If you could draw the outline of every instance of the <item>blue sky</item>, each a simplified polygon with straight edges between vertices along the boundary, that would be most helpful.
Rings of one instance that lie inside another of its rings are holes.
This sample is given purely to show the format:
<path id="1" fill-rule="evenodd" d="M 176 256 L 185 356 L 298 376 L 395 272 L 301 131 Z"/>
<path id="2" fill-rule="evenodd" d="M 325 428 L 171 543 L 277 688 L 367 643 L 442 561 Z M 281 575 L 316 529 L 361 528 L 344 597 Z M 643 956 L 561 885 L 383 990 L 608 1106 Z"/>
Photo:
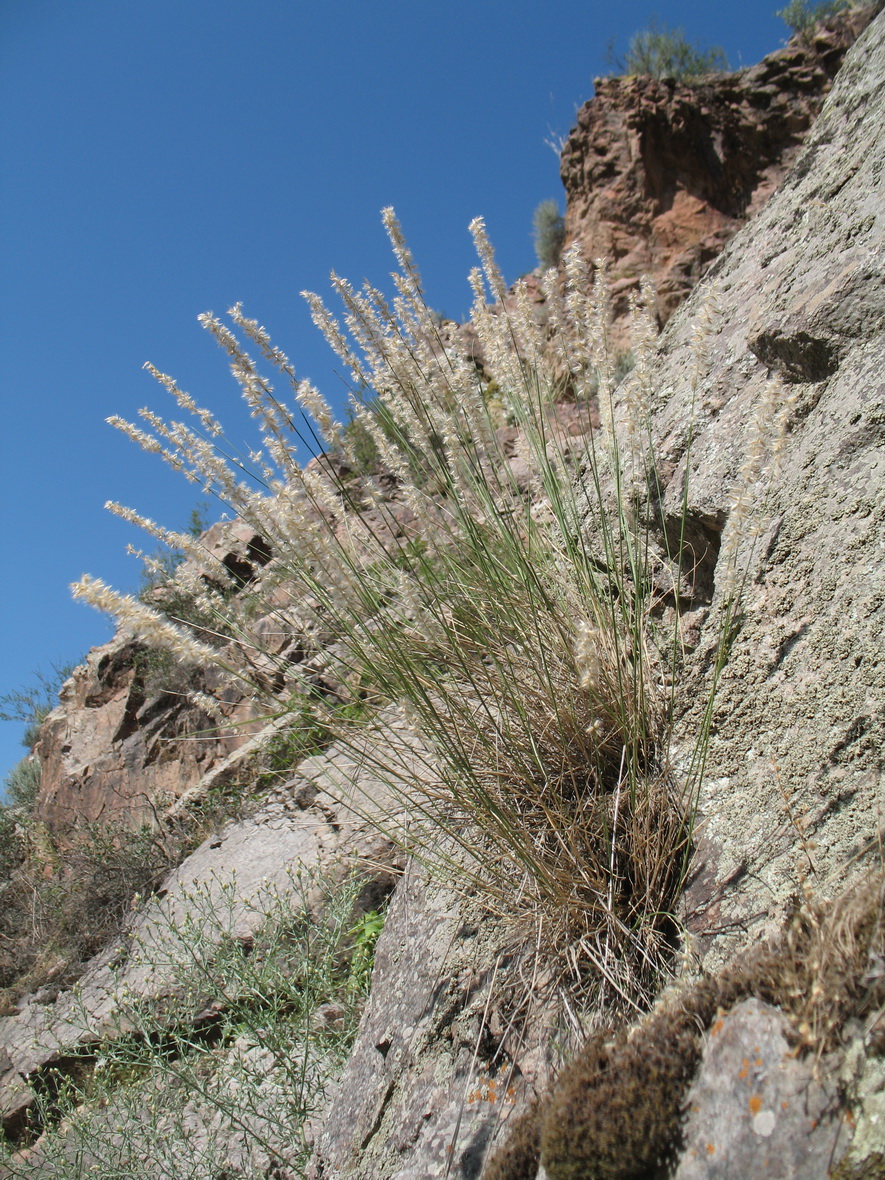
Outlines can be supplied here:
<path id="1" fill-rule="evenodd" d="M 132 419 L 143 404 L 165 412 L 167 396 L 140 367 L 150 359 L 245 436 L 249 430 L 223 359 L 195 321 L 198 312 L 223 312 L 236 300 L 268 327 L 303 375 L 337 398 L 342 385 L 297 293 L 306 288 L 326 292 L 329 271 L 380 282 L 392 267 L 378 211 L 394 204 L 422 271 L 430 305 L 457 319 L 470 307 L 466 276 L 473 261 L 467 224 L 483 214 L 508 281 L 533 267 L 531 212 L 545 197 L 563 198 L 556 155 L 544 141 L 567 133 L 596 76 L 607 71 L 607 47 L 623 56 L 630 35 L 651 20 L 684 28 L 690 40 L 723 46 L 733 68 L 753 64 L 784 41 L 788 30 L 773 13 L 777 0 L 597 3 L 593 0 L 447 0 L 312 0 L 0 0 L 0 300 L 0 417 L 2 536 L 0 695 L 14 690 L 111 637 L 110 625 L 91 609 L 71 602 L 67 585 L 86 571 L 130 592 L 138 586 L 139 567 L 124 548 L 149 540 L 102 509 L 113 498 L 177 529 L 185 526 L 198 497 L 193 488 L 104 423 L 111 413 Z M 20 725 L 0 721 L 0 779 L 23 754 Z"/>

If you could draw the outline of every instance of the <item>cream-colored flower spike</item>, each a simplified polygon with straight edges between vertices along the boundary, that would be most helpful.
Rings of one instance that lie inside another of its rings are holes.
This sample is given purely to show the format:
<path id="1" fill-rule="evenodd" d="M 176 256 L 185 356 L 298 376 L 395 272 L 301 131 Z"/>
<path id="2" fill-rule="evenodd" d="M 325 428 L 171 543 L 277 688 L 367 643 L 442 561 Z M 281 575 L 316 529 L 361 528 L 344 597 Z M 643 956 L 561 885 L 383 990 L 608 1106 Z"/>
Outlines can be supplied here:
<path id="1" fill-rule="evenodd" d="M 75 599 L 84 601 L 99 610 L 115 617 L 121 626 L 129 628 L 146 642 L 168 650 L 178 658 L 187 663 L 217 663 L 218 651 L 196 640 L 156 611 L 128 595 L 119 594 L 99 579 L 84 574 L 80 581 L 71 585 L 72 594 Z"/>

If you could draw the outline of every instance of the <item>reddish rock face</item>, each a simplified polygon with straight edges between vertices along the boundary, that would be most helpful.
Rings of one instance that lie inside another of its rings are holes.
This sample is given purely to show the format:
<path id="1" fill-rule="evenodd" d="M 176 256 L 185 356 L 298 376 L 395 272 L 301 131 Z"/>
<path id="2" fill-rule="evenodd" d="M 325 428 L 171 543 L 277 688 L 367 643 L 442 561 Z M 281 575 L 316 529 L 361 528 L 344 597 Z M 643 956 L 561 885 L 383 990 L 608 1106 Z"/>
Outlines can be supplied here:
<path id="1" fill-rule="evenodd" d="M 37 816 L 57 833 L 81 823 L 148 820 L 163 801 L 172 801 L 202 776 L 230 745 L 224 733 L 204 735 L 212 724 L 207 716 L 191 706 L 185 694 L 188 687 L 201 687 L 178 681 L 167 683 L 163 674 L 151 675 L 139 658 L 145 655 L 144 646 L 121 636 L 92 652 L 62 689 L 59 707 L 50 714 L 43 726 L 37 750 L 43 766 Z M 171 670 L 168 675 L 182 677 L 183 672 Z"/>
<path id="2" fill-rule="evenodd" d="M 610 260 L 617 317 L 626 315 L 629 296 L 645 273 L 655 277 L 660 321 L 665 323 L 740 226 L 762 207 L 784 176 L 817 115 L 845 53 L 882 5 L 848 12 L 819 28 L 807 44 L 796 39 L 752 68 L 731 74 L 712 75 L 693 83 L 639 76 L 597 79 L 595 97 L 583 106 L 561 157 L 561 175 L 567 194 L 566 245 L 578 241 L 586 258 Z"/>

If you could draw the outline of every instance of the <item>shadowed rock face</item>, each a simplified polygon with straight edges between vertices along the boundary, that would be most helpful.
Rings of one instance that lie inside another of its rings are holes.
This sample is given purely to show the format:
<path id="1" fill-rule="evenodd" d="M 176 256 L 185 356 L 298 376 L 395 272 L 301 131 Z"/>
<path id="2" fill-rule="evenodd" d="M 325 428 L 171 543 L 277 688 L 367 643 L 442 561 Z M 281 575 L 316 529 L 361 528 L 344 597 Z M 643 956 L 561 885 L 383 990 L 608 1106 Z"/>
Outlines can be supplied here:
<path id="1" fill-rule="evenodd" d="M 561 174 L 567 195 L 566 244 L 578 241 L 586 258 L 610 260 L 617 315 L 625 315 L 628 296 L 645 273 L 655 276 L 661 322 L 665 323 L 738 229 L 763 206 L 791 165 L 824 100 L 845 53 L 881 6 L 877 5 L 834 18 L 806 44 L 796 39 L 755 66 L 732 74 L 712 75 L 690 84 L 639 76 L 598 78 L 595 97 L 581 108 L 576 125 L 562 151 Z"/>

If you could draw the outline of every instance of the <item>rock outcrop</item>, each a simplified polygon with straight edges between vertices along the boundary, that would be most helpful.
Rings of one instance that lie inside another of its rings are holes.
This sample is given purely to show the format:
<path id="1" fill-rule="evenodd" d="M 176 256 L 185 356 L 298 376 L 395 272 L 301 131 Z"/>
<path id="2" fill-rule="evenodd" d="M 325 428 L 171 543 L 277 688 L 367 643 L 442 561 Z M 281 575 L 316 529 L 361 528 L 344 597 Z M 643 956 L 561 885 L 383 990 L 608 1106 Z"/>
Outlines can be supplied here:
<path id="1" fill-rule="evenodd" d="M 130 824 L 148 823 L 190 791 L 260 729 L 255 711 L 234 688 L 221 688 L 219 676 L 211 669 L 179 664 L 173 657 L 120 632 L 111 642 L 92 650 L 59 692 L 59 704 L 42 725 L 37 751 L 41 762 L 41 783 L 36 816 L 56 834 L 85 823 Z M 254 580 L 271 557 L 262 539 L 240 522 L 216 523 L 200 537 L 208 567 L 198 573 L 209 582 L 221 572 L 236 588 Z M 222 717 L 210 716 L 193 702 L 193 693 L 212 693 L 222 706 Z M 181 604 L 165 604 L 163 588 L 154 589 L 157 606 L 167 605 L 172 618 L 181 613 Z"/>
<path id="2" fill-rule="evenodd" d="M 42 767 L 39 817 L 57 832 L 81 823 L 149 820 L 158 800 L 175 797 L 200 778 L 225 749 L 225 739 L 220 733 L 200 742 L 198 735 L 213 726 L 210 718 L 189 704 L 187 693 L 198 686 L 190 675 L 182 682 L 182 673 L 169 665 L 152 685 L 148 661 L 152 658 L 146 647 L 130 638 L 119 637 L 92 652 L 61 689 L 59 705 L 44 723 L 37 748 Z"/>
<path id="3" fill-rule="evenodd" d="M 885 683 L 880 651 L 885 625 L 885 585 L 881 541 L 885 528 L 885 452 L 883 430 L 885 331 L 885 195 L 882 188 L 885 151 L 885 18 L 879 17 L 852 49 L 806 145 L 776 195 L 730 244 L 708 276 L 717 286 L 724 313 L 704 366 L 691 449 L 688 453 L 693 358 L 692 331 L 706 295 L 699 291 L 672 320 L 661 340 L 654 373 L 666 520 L 680 517 L 686 468 L 690 468 L 688 511 L 694 545 L 710 547 L 714 600 L 694 659 L 698 702 L 710 667 L 726 577 L 714 560 L 738 521 L 729 516 L 759 401 L 775 373 L 785 381 L 778 398 L 793 398 L 782 464 L 753 513 L 770 521 L 746 562 L 746 606 L 716 707 L 697 831 L 698 844 L 682 912 L 704 968 L 717 973 L 738 949 L 777 934 L 809 875 L 826 890 L 837 890 L 874 866 L 880 844 Z M 408 928 L 394 922 L 379 942 L 379 975 L 363 1028 L 314 1158 L 315 1174 L 325 1180 L 480 1175 L 471 1145 L 499 1139 L 518 1106 L 485 1106 L 493 1132 L 479 1130 L 466 1096 L 489 1092 L 458 1076 L 459 1037 L 447 1048 L 441 1025 L 453 976 L 441 963 L 434 991 L 420 981 L 422 1020 L 408 1046 L 397 1032 L 394 1066 L 386 1063 L 381 1028 L 399 1029 L 401 981 L 390 965 L 412 937 Z M 750 1146 L 762 1136 L 771 1177 L 824 1178 L 829 1157 L 820 1132 L 812 1155 L 796 1156 L 808 1126 L 780 1115 L 754 1123 L 758 1108 L 735 1111 L 725 1140 L 708 1134 L 699 1157 L 697 1121 L 679 1176 L 731 1176 L 728 1159 L 758 1161 Z M 506 1075 L 515 1095 L 544 1089 L 537 1056 L 510 1045 Z M 491 1011 L 497 989 L 503 989 L 495 940 L 471 966 Z M 706 1110 L 724 1067 L 713 1061 L 700 1076 L 692 1105 Z M 502 1057 L 505 1042 L 477 1044 L 475 1069 L 488 1076 Z M 827 1114 L 833 1152 L 851 1142 L 851 1123 Z M 701 704 L 684 714 L 679 732 L 685 742 L 700 721 Z M 451 1112 L 458 1103 L 470 1125 L 464 1138 Z M 878 1117 L 875 1099 L 855 1115 L 861 1123 Z M 831 1075 L 827 1093 L 838 1103 L 842 1083 Z M 726 1145 L 732 1155 L 709 1154 L 706 1143 Z M 416 1116 L 405 1133 L 406 1094 Z M 457 922 L 449 917 L 440 935 L 447 942 Z M 444 1156 L 435 1129 L 449 1127 Z M 728 1063 L 737 1087 L 742 1058 Z M 866 1060 L 863 1040 L 848 1049 Z M 452 945 L 455 955 L 463 953 L 463 936 Z"/>
<path id="4" fill-rule="evenodd" d="M 885 1074 L 878 1002 L 885 952 L 880 874 L 885 678 L 880 649 L 885 628 L 885 131 L 885 17 L 854 11 L 803 47 L 795 44 L 747 72 L 690 87 L 641 79 L 609 80 L 585 109 L 564 156 L 569 232 L 592 256 L 609 253 L 622 300 L 645 269 L 656 274 L 663 332 L 652 365 L 660 501 L 655 526 L 690 549 L 695 586 L 681 598 L 692 631 L 675 735 L 676 766 L 700 727 L 723 626 L 731 650 L 712 718 L 705 776 L 697 804 L 693 858 L 680 908 L 688 980 L 660 1000 L 687 1053 L 677 1067 L 643 1051 L 646 1024 L 596 1040 L 603 1068 L 615 1044 L 638 1077 L 658 1083 L 654 1126 L 684 1125 L 681 1145 L 671 1143 L 670 1175 L 686 1180 L 743 1175 L 823 1180 L 838 1163 L 840 1180 L 859 1180 L 885 1159 L 879 1123 Z M 543 999 L 543 969 L 468 884 L 455 892 L 412 863 L 397 882 L 376 951 L 372 990 L 351 1057 L 321 1122 L 310 1126 L 313 1180 L 412 1180 L 439 1175 L 477 1180 L 516 1126 L 526 1129 L 520 1167 L 495 1171 L 496 1179 L 638 1174 L 592 1169 L 591 1119 L 606 1121 L 597 1086 L 574 1084 L 555 1133 L 536 1133 L 563 1054 L 603 1012 L 564 1022 Z M 120 795 L 132 811 L 140 793 L 183 805 L 233 756 L 218 745 L 200 757 L 174 743 L 179 704 L 168 700 L 156 733 L 125 646 L 93 654 L 48 725 L 42 749 L 48 770 L 40 805 L 48 822 L 78 806 L 93 819 L 107 813 L 101 790 Z M 243 893 L 292 866 L 355 858 L 376 894 L 390 888 L 395 859 L 379 825 L 348 795 L 367 763 L 332 749 L 309 760 L 250 817 L 215 834 L 165 884 L 164 906 L 179 904 L 184 884 L 195 879 L 215 890 L 241 865 Z M 716 1021 L 713 986 L 752 948 L 778 942 L 804 894 L 837 894 L 867 880 L 862 921 L 837 923 L 815 942 L 823 910 L 808 909 L 801 992 L 833 987 L 833 1024 L 804 1028 L 783 998 L 785 981 L 768 977 L 734 990 Z M 0 1027 L 0 1091 L 9 1127 L 22 1120 L 35 1070 L 85 1037 L 68 992 L 52 1000 L 30 997 Z M 100 1021 L 111 1017 L 118 981 L 157 996 L 165 981 L 140 977 L 123 940 L 87 970 L 80 989 Z M 826 955 L 864 933 L 862 963 L 835 988 Z M 271 555 L 243 533 L 233 576 L 248 581 Z M 709 308 L 713 283 L 721 315 L 698 360 L 696 328 Z M 150 767 L 154 742 L 166 752 L 174 787 Z M 729 585 L 744 582 L 743 614 L 728 620 Z M 563 410 L 552 425 L 577 449 L 583 441 Z M 393 806 L 382 783 L 362 783 L 378 807 Z M 101 723 L 78 731 L 77 718 L 92 707 Z M 721 250 L 703 285 L 683 303 L 691 285 Z M 679 1012 L 692 987 L 707 1006 Z M 159 902 L 134 921 L 149 932 Z M 632 1109 L 619 1091 L 617 1116 L 630 1121 Z M 572 1167 L 571 1134 L 585 1155 Z M 404 740 L 382 728 L 370 740 Z"/>
<path id="5" fill-rule="evenodd" d="M 844 13 L 822 25 L 806 41 L 797 37 L 753 67 L 731 74 L 710 76 L 688 83 L 645 77 L 609 77 L 595 80 L 596 97 L 584 104 L 561 155 L 561 174 L 566 193 L 566 245 L 578 241 L 586 258 L 609 260 L 618 317 L 626 312 L 628 296 L 645 274 L 655 278 L 661 323 L 666 323 L 731 237 L 763 206 L 792 164 L 821 107 L 846 52 L 878 9 L 872 7 Z"/>

